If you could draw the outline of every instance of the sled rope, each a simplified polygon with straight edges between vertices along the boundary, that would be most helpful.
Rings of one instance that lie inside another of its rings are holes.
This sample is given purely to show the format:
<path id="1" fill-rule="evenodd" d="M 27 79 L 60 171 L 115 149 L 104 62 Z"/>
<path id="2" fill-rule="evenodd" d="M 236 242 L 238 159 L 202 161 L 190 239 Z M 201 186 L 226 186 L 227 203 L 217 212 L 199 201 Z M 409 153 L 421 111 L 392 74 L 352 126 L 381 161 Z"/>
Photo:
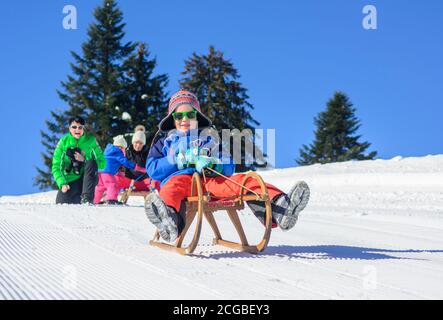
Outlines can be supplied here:
<path id="1" fill-rule="evenodd" d="M 140 180 L 145 174 L 141 172 L 139 176 L 134 180 L 134 184 Z"/>
<path id="2" fill-rule="evenodd" d="M 206 170 L 202 170 L 202 174 L 204 182 L 205 188 L 206 188 L 207 183 L 205 171 Z M 208 196 L 210 196 L 210 193 L 207 189 L 206 194 Z"/>
<path id="3" fill-rule="evenodd" d="M 206 169 L 209 170 L 214 173 L 215 173 L 224 178 L 235 184 L 248 191 L 254 194 L 259 198 L 261 198 L 261 196 L 257 193 L 250 189 L 224 175 L 215 170 L 214 170 L 211 168 L 208 167 L 204 169 Z M 206 180 L 205 180 L 205 184 L 206 184 Z M 203 174 L 204 178 L 205 179 L 205 177 Z"/>
<path id="4" fill-rule="evenodd" d="M 204 170 L 202 170 L 202 174 L 204 181 L 205 187 L 207 183 L 206 179 L 206 175 Z"/>

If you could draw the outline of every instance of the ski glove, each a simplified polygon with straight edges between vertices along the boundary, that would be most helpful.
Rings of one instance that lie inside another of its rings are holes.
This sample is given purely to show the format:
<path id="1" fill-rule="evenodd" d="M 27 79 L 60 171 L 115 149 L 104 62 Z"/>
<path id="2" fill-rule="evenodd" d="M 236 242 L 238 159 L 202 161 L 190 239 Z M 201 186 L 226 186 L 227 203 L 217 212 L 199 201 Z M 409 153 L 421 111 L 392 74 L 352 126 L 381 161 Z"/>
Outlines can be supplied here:
<path id="1" fill-rule="evenodd" d="M 180 152 L 175 155 L 175 162 L 179 170 L 181 170 L 187 167 L 188 164 L 187 163 L 185 154 L 181 152 Z"/>
<path id="2" fill-rule="evenodd" d="M 197 172 L 202 173 L 203 169 L 208 168 L 210 168 L 216 171 L 221 173 L 222 171 L 222 166 L 221 162 L 218 158 L 203 156 L 199 156 L 196 161 L 195 166 Z"/>
<path id="3" fill-rule="evenodd" d="M 175 164 L 176 162 L 178 168 L 181 170 L 188 167 L 189 165 L 196 164 L 196 161 L 199 156 L 200 149 L 196 148 L 191 148 L 189 149 L 188 149 L 184 152 L 178 152 L 175 157 Z"/>

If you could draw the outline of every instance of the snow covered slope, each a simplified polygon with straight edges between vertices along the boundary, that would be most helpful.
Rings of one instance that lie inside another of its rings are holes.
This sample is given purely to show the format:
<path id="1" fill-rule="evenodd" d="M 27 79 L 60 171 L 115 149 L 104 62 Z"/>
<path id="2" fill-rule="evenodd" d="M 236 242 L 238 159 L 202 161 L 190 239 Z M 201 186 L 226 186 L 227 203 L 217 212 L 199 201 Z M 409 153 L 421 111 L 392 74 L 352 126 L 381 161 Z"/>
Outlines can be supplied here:
<path id="1" fill-rule="evenodd" d="M 274 229 L 268 249 L 261 255 L 253 255 L 235 252 L 225 248 L 211 245 L 211 230 L 207 224 L 203 224 L 201 244 L 193 256 L 183 257 L 146 245 L 154 230 L 145 217 L 141 198 L 131 198 L 127 207 L 95 207 L 68 205 L 54 206 L 55 192 L 13 197 L 4 196 L 0 198 L 0 299 L 288 299 L 443 299 L 443 155 L 427 157 L 340 163 L 261 172 L 265 179 L 287 191 L 294 181 L 304 179 L 311 186 L 311 201 L 294 229 L 288 232 Z M 249 210 L 243 210 L 242 217 L 249 239 L 258 239 L 262 234 L 262 227 Z M 218 213 L 216 217 L 224 234 L 234 236 L 234 231 L 225 213 Z"/>

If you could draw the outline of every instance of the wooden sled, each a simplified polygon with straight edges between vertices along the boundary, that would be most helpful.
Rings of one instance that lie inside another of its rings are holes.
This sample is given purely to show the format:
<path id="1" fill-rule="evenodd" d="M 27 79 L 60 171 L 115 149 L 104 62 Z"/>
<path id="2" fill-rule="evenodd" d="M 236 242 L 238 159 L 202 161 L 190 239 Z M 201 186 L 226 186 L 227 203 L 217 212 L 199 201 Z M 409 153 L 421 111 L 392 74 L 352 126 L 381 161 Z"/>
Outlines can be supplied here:
<path id="1" fill-rule="evenodd" d="M 245 176 L 242 182 L 241 195 L 225 199 L 213 199 L 208 195 L 204 195 L 200 175 L 196 172 L 192 178 L 191 196 L 186 199 L 186 224 L 181 234 L 173 244 L 161 242 L 159 231 L 156 230 L 154 237 L 149 243 L 153 246 L 178 253 L 183 255 L 192 254 L 197 246 L 199 241 L 203 217 L 204 216 L 213 230 L 214 236 L 213 243 L 243 252 L 247 252 L 255 254 L 261 252 L 266 248 L 270 238 L 272 227 L 272 222 L 271 203 L 269 197 L 267 188 L 261 176 L 254 172 L 249 172 Z M 240 220 L 237 211 L 244 209 L 244 202 L 254 200 L 263 201 L 266 207 L 265 228 L 264 234 L 261 240 L 258 244 L 254 245 L 249 244 Z M 213 213 L 221 210 L 226 211 L 238 234 L 240 242 L 236 242 L 225 240 L 222 236 L 215 219 Z M 262 190 L 258 193 L 245 195 L 245 183 L 250 179 L 256 179 Z M 188 230 L 196 217 L 196 223 L 195 232 L 191 241 L 186 247 L 183 247 L 183 242 Z"/>
<path id="2" fill-rule="evenodd" d="M 129 187 L 119 194 L 120 199 L 119 201 L 124 204 L 126 204 L 130 196 L 140 196 L 146 198 L 150 193 L 150 191 L 138 191 L 134 189 L 135 180 L 131 180 L 131 183 Z"/>

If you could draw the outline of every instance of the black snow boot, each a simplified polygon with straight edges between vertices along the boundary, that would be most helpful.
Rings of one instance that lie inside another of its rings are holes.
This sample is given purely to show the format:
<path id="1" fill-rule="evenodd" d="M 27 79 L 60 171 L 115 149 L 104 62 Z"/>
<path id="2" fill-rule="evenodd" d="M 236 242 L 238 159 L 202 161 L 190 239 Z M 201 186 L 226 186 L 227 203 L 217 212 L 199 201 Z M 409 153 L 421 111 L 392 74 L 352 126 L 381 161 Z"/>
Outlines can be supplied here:
<path id="1" fill-rule="evenodd" d="M 281 208 L 285 208 L 284 213 L 278 212 L 275 215 L 281 229 L 285 231 L 289 230 L 294 227 L 298 219 L 299 214 L 306 206 L 309 200 L 310 195 L 310 191 L 309 187 L 306 182 L 300 181 L 293 186 L 291 190 L 287 196 L 280 196 L 275 202 L 276 205 Z"/>
<path id="2" fill-rule="evenodd" d="M 82 194 L 81 197 L 80 203 L 83 205 L 94 205 L 93 200 L 90 196 L 86 194 Z"/>
<path id="3" fill-rule="evenodd" d="M 110 205 L 123 205 L 123 203 L 118 201 L 119 200 L 106 200 L 105 204 Z"/>
<path id="4" fill-rule="evenodd" d="M 185 225 L 183 212 L 177 213 L 175 209 L 166 205 L 160 197 L 156 192 L 152 192 L 146 197 L 145 202 L 145 211 L 146 215 L 150 222 L 156 226 L 159 231 L 160 235 L 162 239 L 168 242 L 174 242 L 180 234 L 183 229 Z"/>
<path id="5" fill-rule="evenodd" d="M 298 219 L 299 214 L 306 206 L 309 200 L 310 194 L 310 190 L 306 182 L 300 181 L 295 184 L 287 195 L 283 194 L 273 199 L 271 205 L 273 222 L 278 222 L 279 227 L 285 231 L 289 230 L 294 227 Z M 264 203 L 259 201 L 249 201 L 248 204 L 256 217 L 264 224 L 265 210 Z"/>

